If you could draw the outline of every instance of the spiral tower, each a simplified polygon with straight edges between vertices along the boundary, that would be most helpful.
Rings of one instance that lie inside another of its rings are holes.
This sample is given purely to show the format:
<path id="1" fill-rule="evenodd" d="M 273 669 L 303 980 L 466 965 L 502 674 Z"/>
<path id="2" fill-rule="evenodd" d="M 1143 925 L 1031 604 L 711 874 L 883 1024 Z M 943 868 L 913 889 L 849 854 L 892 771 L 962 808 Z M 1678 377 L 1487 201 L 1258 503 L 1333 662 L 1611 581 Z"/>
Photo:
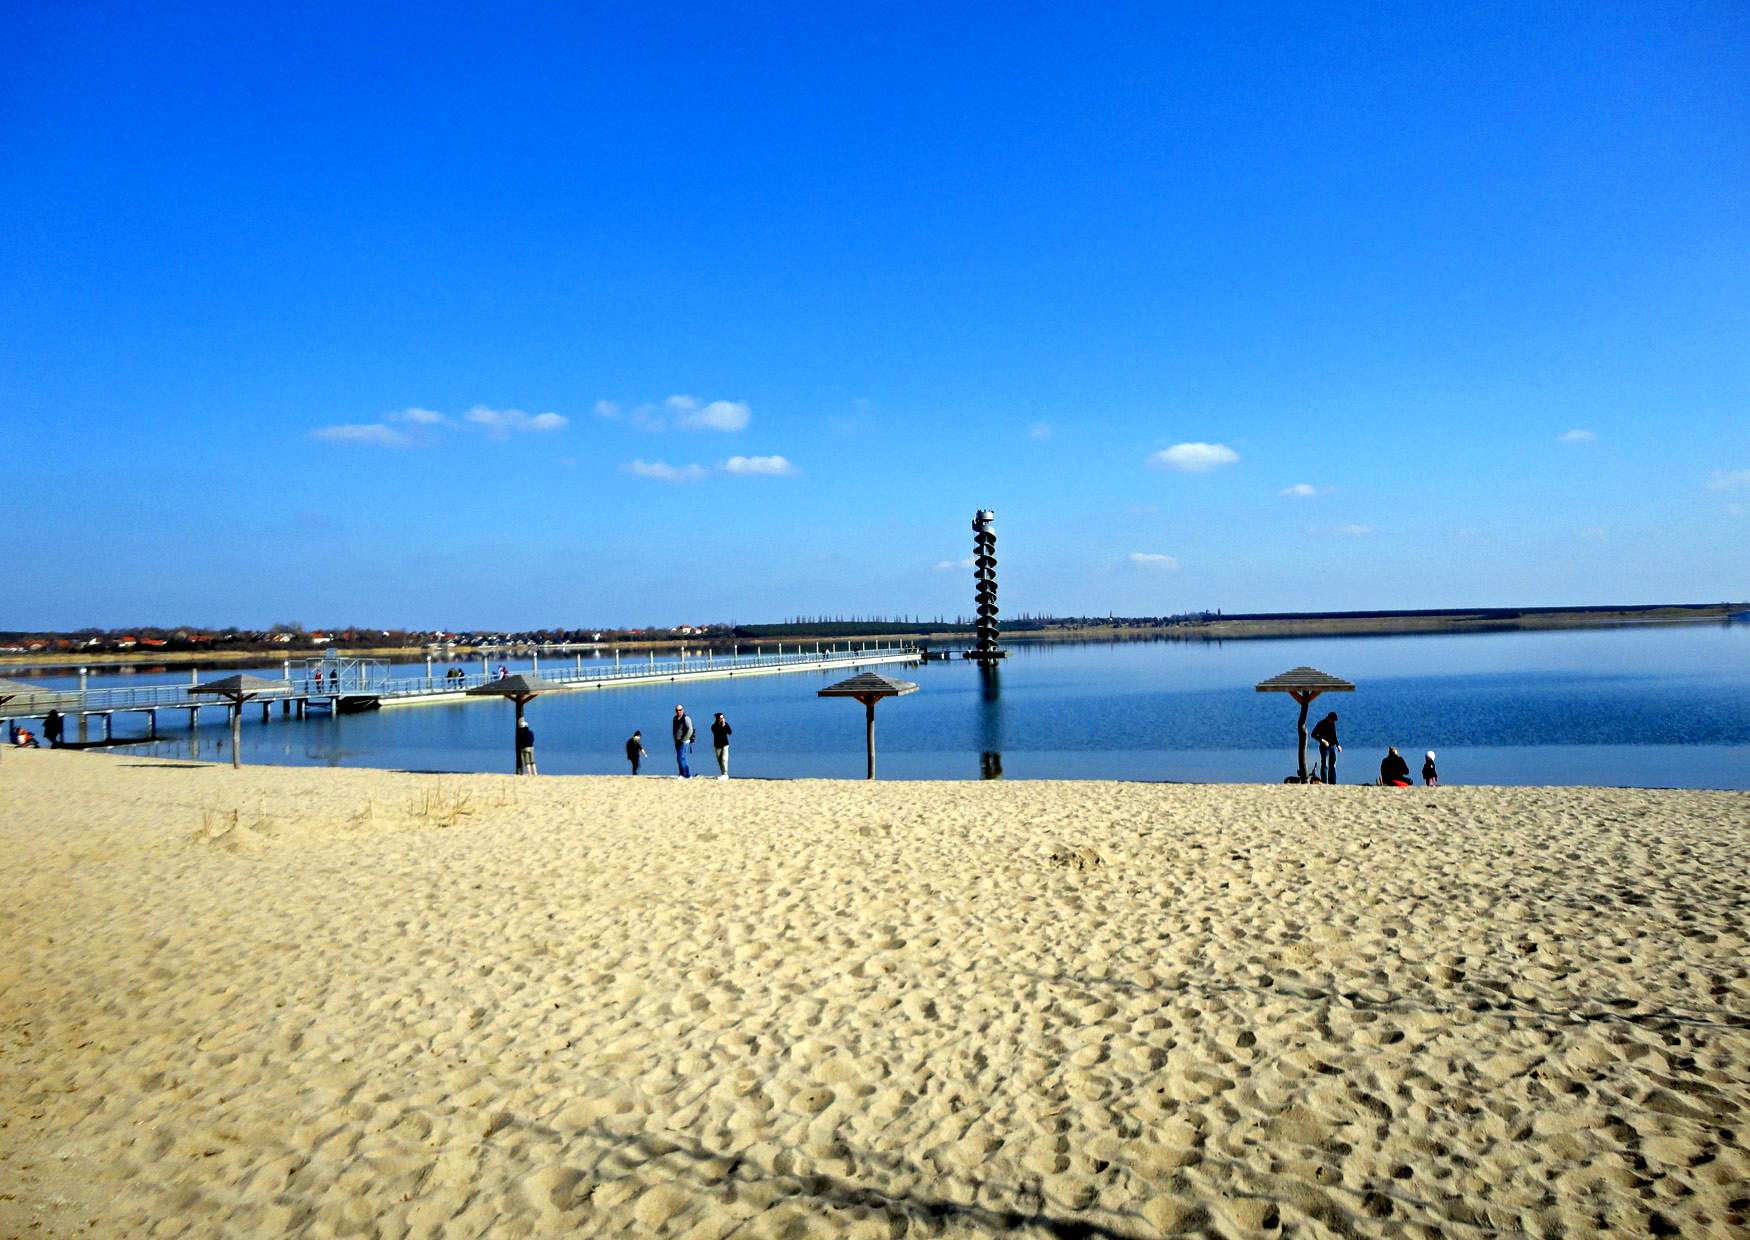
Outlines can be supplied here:
<path id="1" fill-rule="evenodd" d="M 972 524 L 974 535 L 974 565 L 976 612 L 976 645 L 964 656 L 970 659 L 987 660 L 1005 658 L 1007 653 L 998 647 L 998 613 L 995 545 L 994 510 L 978 510 Z"/>

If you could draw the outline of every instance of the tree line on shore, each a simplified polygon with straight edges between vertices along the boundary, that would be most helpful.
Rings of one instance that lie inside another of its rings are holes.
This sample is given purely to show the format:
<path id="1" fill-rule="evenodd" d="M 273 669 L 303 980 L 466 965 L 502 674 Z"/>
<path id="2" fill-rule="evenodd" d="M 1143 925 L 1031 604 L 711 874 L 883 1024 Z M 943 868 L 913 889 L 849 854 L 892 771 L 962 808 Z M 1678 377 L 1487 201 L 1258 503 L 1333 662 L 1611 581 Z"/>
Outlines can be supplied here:
<path id="1" fill-rule="evenodd" d="M 924 618 L 913 616 L 801 616 L 781 622 L 761 624 L 718 623 L 644 628 L 547 628 L 527 630 L 411 630 L 361 626 L 309 629 L 297 621 L 258 629 L 233 627 L 145 626 L 67 630 L 0 630 L 0 654 L 104 654 L 276 652 L 306 654 L 336 647 L 349 650 L 573 645 L 654 642 L 854 638 L 892 635 L 971 634 L 975 624 L 965 616 Z M 1206 620 L 1220 613 L 1199 612 L 1167 617 L 1059 617 L 1024 613 L 1002 620 L 1002 629 L 1016 633 L 1094 627 L 1158 627 Z"/>

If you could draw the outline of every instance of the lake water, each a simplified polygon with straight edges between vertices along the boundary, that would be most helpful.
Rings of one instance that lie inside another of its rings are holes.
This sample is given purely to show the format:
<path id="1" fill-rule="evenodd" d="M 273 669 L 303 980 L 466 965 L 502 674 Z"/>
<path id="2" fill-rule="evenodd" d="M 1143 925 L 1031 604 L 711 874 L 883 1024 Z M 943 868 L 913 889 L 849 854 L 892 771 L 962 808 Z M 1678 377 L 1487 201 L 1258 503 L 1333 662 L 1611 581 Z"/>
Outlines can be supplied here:
<path id="1" fill-rule="evenodd" d="M 886 779 L 1081 778 L 1231 782 L 1279 781 L 1294 769 L 1295 705 L 1286 695 L 1254 693 L 1255 682 L 1304 663 L 1356 682 L 1357 692 L 1319 698 L 1309 718 L 1340 712 L 1344 783 L 1372 782 L 1387 745 L 1396 744 L 1415 771 L 1433 748 L 1445 783 L 1572 784 L 1750 788 L 1750 624 L 1575 631 L 1209 642 L 1019 643 L 992 674 L 962 661 L 878 670 L 919 683 L 921 691 L 878 708 L 879 773 Z M 686 703 L 702 738 L 691 758 L 694 771 L 715 773 L 706 725 L 720 709 L 735 728 L 731 772 L 738 777 L 860 777 L 863 772 L 863 710 L 855 701 L 816 698 L 815 690 L 847 674 L 843 670 L 541 696 L 529 707 L 542 773 L 624 773 L 623 742 L 635 726 L 644 732 L 650 774 L 674 773 L 668 722 L 677 701 Z M 333 719 L 244 716 L 246 762 L 505 772 L 511 761 L 511 707 L 493 701 L 402 707 Z M 190 733 L 173 713 L 161 716 L 165 739 L 123 751 L 173 757 L 228 758 L 228 730 L 215 709 Z M 187 669 L 155 674 L 107 670 L 92 673 L 91 687 L 187 680 Z M 51 683 L 77 685 L 62 671 L 43 675 Z M 143 725 L 123 715 L 117 731 Z"/>

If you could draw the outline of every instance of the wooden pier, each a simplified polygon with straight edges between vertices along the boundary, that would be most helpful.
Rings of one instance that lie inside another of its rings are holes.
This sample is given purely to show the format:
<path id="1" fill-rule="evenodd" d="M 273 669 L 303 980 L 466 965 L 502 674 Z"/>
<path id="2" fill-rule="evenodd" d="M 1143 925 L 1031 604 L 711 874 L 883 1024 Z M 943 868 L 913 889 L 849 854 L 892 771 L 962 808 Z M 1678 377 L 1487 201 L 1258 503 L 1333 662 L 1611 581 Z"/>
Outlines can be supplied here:
<path id="1" fill-rule="evenodd" d="M 262 723 L 270 722 L 276 702 L 281 716 L 303 718 L 322 711 L 334 716 L 395 707 L 479 701 L 467 693 L 496 677 L 487 664 L 458 676 L 428 660 L 426 675 L 406 677 L 359 676 L 354 683 L 325 681 L 320 688 L 312 677 L 293 676 L 282 691 L 265 693 L 240 707 L 190 694 L 191 684 L 99 689 L 48 689 L 19 695 L 0 704 L 0 727 L 9 721 L 41 720 L 50 710 L 60 711 L 69 724 L 68 748 L 147 743 L 162 737 L 160 713 L 187 711 L 187 728 L 195 729 L 201 711 L 242 711 L 245 717 L 258 706 Z M 644 657 L 583 660 L 580 656 L 545 673 L 529 673 L 557 691 L 587 691 L 812 671 L 833 671 L 888 664 L 922 662 L 922 653 L 911 644 L 870 646 L 853 643 L 800 644 L 792 653 L 776 650 L 720 657 L 712 650 L 658 661 L 653 652 Z M 143 716 L 145 735 L 115 735 L 116 715 Z M 101 739 L 88 739 L 93 722 L 102 728 Z"/>

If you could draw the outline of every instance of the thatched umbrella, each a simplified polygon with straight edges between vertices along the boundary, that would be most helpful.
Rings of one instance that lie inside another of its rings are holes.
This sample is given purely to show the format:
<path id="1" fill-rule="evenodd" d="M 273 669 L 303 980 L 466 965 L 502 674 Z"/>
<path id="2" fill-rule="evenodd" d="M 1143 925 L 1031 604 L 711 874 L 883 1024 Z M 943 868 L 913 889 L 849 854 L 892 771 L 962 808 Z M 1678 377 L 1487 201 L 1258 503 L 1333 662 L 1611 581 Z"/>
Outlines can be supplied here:
<path id="1" fill-rule="evenodd" d="M 489 681 L 482 685 L 466 690 L 466 696 L 501 696 L 509 699 L 515 704 L 515 732 L 519 735 L 524 726 L 524 708 L 533 697 L 556 688 L 553 684 L 531 676 L 518 674 Z M 516 757 L 514 771 L 518 774 L 523 774 L 520 748 L 512 741 Z"/>
<path id="2" fill-rule="evenodd" d="M 880 698 L 900 696 L 918 691 L 918 684 L 895 680 L 873 672 L 866 672 L 817 691 L 817 697 L 851 697 L 865 704 L 866 714 L 867 779 L 874 780 L 876 767 L 875 722 L 875 705 Z"/>
<path id="3" fill-rule="evenodd" d="M 1288 692 L 1300 705 L 1298 721 L 1298 774 L 1301 782 L 1305 784 L 1307 776 L 1306 757 L 1307 719 L 1309 703 L 1323 692 L 1352 692 L 1355 688 L 1354 684 L 1306 666 L 1301 666 L 1258 683 L 1254 689 L 1259 692 Z"/>
<path id="4" fill-rule="evenodd" d="M 192 694 L 209 694 L 226 699 L 231 703 L 231 733 L 234 768 L 240 768 L 240 730 L 241 706 L 244 702 L 265 694 L 289 692 L 292 686 L 285 680 L 269 680 L 244 674 L 236 674 L 211 681 L 190 686 L 188 692 Z"/>

